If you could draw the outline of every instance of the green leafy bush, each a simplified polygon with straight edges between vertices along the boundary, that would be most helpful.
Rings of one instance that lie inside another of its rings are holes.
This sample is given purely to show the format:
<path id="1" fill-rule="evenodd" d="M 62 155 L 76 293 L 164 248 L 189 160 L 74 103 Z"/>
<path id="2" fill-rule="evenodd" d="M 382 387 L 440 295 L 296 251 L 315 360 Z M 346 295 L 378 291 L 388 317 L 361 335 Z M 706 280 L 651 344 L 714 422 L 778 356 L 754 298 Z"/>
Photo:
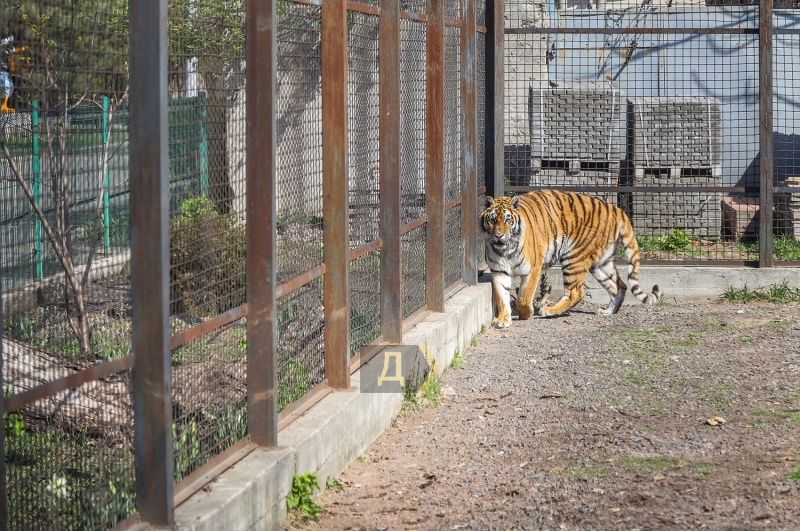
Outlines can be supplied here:
<path id="1" fill-rule="evenodd" d="M 246 229 L 238 224 L 234 213 L 222 214 L 218 213 L 213 202 L 205 197 L 196 197 L 183 202 L 180 207 L 179 214 L 170 221 L 171 294 L 172 312 L 200 317 L 216 315 L 245 303 L 246 259 Z"/>
<path id="2" fill-rule="evenodd" d="M 289 511 L 297 511 L 300 516 L 316 520 L 319 516 L 321 509 L 320 505 L 313 501 L 312 496 L 320 489 L 316 477 L 313 473 L 309 472 L 303 475 L 295 475 L 293 479 L 292 487 L 291 491 L 287 497 L 287 506 Z"/>

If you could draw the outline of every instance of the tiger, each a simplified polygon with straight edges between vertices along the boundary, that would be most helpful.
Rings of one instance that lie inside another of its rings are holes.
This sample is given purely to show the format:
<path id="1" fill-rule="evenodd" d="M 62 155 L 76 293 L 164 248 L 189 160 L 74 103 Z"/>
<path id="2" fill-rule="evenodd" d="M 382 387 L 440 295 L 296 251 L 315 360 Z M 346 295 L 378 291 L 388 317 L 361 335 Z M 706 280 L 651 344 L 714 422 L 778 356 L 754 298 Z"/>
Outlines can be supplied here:
<path id="1" fill-rule="evenodd" d="M 485 209 L 481 214 L 480 219 L 486 240 L 486 261 L 492 275 L 492 281 L 498 313 L 492 324 L 496 328 L 508 328 L 511 324 L 510 294 L 512 287 L 512 277 L 520 277 L 519 293 L 515 303 L 520 320 L 528 319 L 534 314 L 533 299 L 540 285 L 545 298 L 538 314 L 545 317 L 563 314 L 584 298 L 584 279 L 590 272 L 606 290 L 612 299 L 608 305 L 597 310 L 601 315 L 611 315 L 617 312 L 623 301 L 628 287 L 619 276 L 614 264 L 618 241 L 622 243 L 629 266 L 628 280 L 632 292 L 641 303 L 656 304 L 662 296 L 658 286 L 654 286 L 650 294 L 644 293 L 638 283 L 640 253 L 630 220 L 622 209 L 596 198 L 572 192 L 545 190 L 512 197 L 486 197 Z M 560 264 L 562 269 L 565 291 L 563 298 L 550 306 L 546 306 L 549 287 L 545 280 L 546 268 Z"/>

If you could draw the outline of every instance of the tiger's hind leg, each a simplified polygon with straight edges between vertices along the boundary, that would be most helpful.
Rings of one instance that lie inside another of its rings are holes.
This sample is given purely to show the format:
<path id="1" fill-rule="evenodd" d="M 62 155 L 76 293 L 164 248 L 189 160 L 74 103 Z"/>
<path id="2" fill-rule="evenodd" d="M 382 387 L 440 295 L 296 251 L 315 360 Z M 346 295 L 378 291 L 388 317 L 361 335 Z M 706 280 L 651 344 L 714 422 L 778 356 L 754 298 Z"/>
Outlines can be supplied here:
<path id="1" fill-rule="evenodd" d="M 562 267 L 564 281 L 565 293 L 564 297 L 553 306 L 543 306 L 540 311 L 541 315 L 546 317 L 559 315 L 567 311 L 584 298 L 584 282 L 588 271 L 584 269 L 570 269 L 567 267 Z"/>
<path id="2" fill-rule="evenodd" d="M 590 270 L 595 279 L 605 288 L 611 298 L 611 300 L 608 306 L 599 308 L 596 313 L 603 315 L 612 315 L 617 312 L 623 301 L 627 290 L 627 286 L 619 276 L 612 259 L 607 261 L 602 265 L 595 265 Z"/>

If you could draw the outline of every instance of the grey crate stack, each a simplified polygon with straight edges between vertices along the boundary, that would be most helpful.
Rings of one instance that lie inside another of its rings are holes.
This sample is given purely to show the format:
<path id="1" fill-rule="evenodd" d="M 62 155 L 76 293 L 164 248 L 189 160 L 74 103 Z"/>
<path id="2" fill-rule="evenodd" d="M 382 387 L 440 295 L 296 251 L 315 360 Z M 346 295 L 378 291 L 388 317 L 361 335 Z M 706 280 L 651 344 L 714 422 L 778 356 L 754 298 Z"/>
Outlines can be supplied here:
<path id="1" fill-rule="evenodd" d="M 800 193 L 791 193 L 775 192 L 774 197 L 774 225 L 777 232 L 796 238 L 800 238 Z M 783 182 L 778 183 L 779 186 L 791 187 L 800 189 L 800 177 L 789 177 Z"/>
<path id="2" fill-rule="evenodd" d="M 722 187 L 721 144 L 721 103 L 714 97 L 636 97 L 627 99 L 627 184 L 634 186 L 665 187 Z M 659 236 L 668 234 L 675 229 L 685 230 L 699 237 L 715 240 L 719 239 L 722 227 L 721 194 L 716 192 L 673 194 L 634 194 L 627 204 L 635 230 L 642 234 Z"/>
<path id="3" fill-rule="evenodd" d="M 531 185 L 617 186 L 619 181 L 620 154 L 619 145 L 620 109 L 625 100 L 618 83 L 598 81 L 568 80 L 532 82 L 529 91 L 529 104 L 532 170 Z"/>

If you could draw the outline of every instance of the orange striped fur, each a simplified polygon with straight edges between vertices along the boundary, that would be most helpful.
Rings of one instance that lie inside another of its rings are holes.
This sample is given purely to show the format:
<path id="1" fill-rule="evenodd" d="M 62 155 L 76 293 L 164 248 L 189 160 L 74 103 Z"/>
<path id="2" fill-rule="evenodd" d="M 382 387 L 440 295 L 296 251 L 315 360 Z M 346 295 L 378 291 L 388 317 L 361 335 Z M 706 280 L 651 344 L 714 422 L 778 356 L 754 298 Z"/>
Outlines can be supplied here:
<path id="1" fill-rule="evenodd" d="M 520 286 L 516 304 L 520 319 L 529 319 L 533 313 L 533 298 L 541 284 L 544 296 L 540 316 L 561 315 L 584 298 L 584 282 L 588 273 L 592 274 L 611 296 L 609 305 L 598 310 L 599 314 L 610 315 L 616 313 L 624 299 L 627 288 L 613 265 L 618 242 L 623 245 L 629 266 L 628 282 L 632 292 L 641 303 L 654 304 L 659 301 L 660 293 L 658 286 L 654 286 L 651 294 L 644 293 L 638 283 L 640 255 L 629 217 L 619 208 L 599 199 L 571 192 L 535 191 L 520 196 L 494 198 L 486 196 L 486 208 L 481 215 L 481 222 L 486 238 L 486 261 L 492 272 L 492 279 L 498 311 L 492 325 L 501 329 L 511 325 L 510 295 L 513 277 L 520 277 Z M 561 300 L 551 306 L 545 306 L 550 287 L 546 285 L 544 271 L 552 265 L 562 265 L 565 293 Z"/>

